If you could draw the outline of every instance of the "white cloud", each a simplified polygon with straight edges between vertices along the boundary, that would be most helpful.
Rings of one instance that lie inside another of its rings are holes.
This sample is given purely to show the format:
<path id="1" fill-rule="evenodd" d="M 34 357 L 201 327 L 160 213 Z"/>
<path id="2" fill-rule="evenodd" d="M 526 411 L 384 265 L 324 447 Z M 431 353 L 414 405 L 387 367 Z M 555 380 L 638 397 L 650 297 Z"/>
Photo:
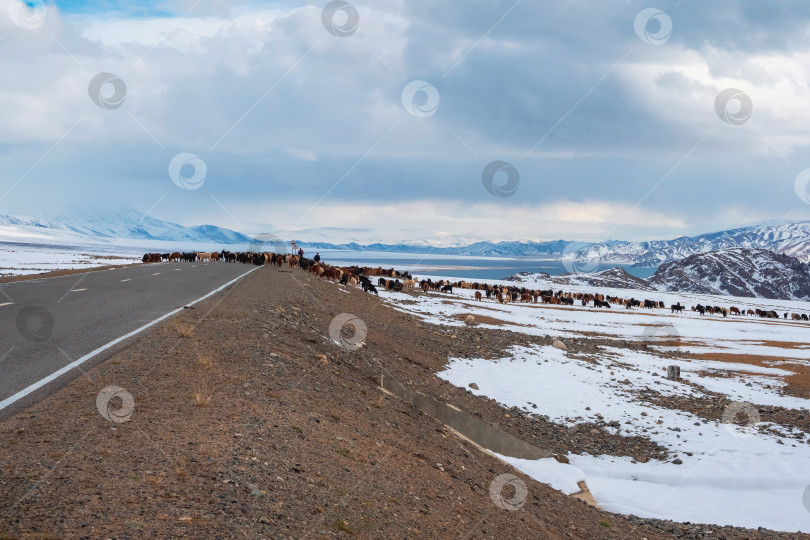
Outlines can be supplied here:
<path id="1" fill-rule="evenodd" d="M 314 152 L 308 150 L 300 149 L 285 149 L 284 153 L 298 160 L 314 162 L 318 160 L 318 155 Z"/>
<path id="2" fill-rule="evenodd" d="M 738 36 L 732 25 L 747 22 L 742 16 L 702 20 L 703 29 L 677 18 L 674 36 L 664 47 L 643 46 L 632 32 L 633 11 L 621 6 L 573 4 L 550 9 L 524 3 L 494 28 L 509 7 L 496 2 L 477 2 L 474 8 L 451 3 L 387 1 L 359 6 L 361 23 L 356 35 L 339 39 L 321 26 L 321 5 L 237 4 L 219 2 L 185 17 L 66 14 L 50 3 L 45 25 L 32 31 L 21 30 L 4 17 L 8 0 L 0 0 L 0 97 L 5 107 L 0 119 L 1 166 L 0 192 L 4 192 L 34 164 L 34 171 L 15 191 L 33 184 L 56 200 L 75 190 L 93 202 L 157 200 L 171 187 L 166 177 L 167 161 L 178 152 L 198 153 L 209 165 L 210 180 L 197 196 L 227 198 L 265 215 L 253 201 L 268 200 L 284 224 L 329 192 L 322 209 L 311 216 L 316 226 L 374 230 L 379 241 L 413 238 L 531 239 L 568 238 L 598 239 L 607 234 L 636 239 L 718 225 L 717 215 L 727 216 L 726 226 L 753 215 L 781 217 L 797 202 L 787 181 L 783 192 L 767 186 L 771 173 L 791 179 L 807 164 L 793 166 L 794 156 L 810 144 L 806 129 L 810 43 L 787 46 L 749 49 L 716 36 Z M 520 170 L 523 183 L 510 207 L 494 203 L 480 187 L 480 170 L 494 159 L 509 160 Z M 745 90 L 754 100 L 754 115 L 744 126 L 726 126 L 713 112 L 717 91 L 730 86 Z M 440 110 L 431 118 L 412 117 L 400 104 L 400 91 L 414 78 L 431 82 L 441 94 Z M 101 109 L 88 98 L 88 81 L 99 72 L 115 73 L 127 83 L 126 102 L 116 110 Z M 215 221 L 210 211 L 194 216 L 195 205 L 171 191 L 175 208 L 192 222 Z M 677 163 L 670 178 L 624 220 L 624 215 Z M 694 154 L 714 161 L 678 160 L 707 132 L 714 130 Z M 184 0 L 168 4 L 181 13 L 195 5 Z M 679 40 L 679 35 L 701 31 L 706 37 Z M 632 53 L 611 73 L 609 68 L 630 49 Z M 699 14 L 699 8 L 681 5 L 682 14 Z M 474 218 L 463 213 L 478 201 Z M 528 160 L 524 153 L 543 138 Z"/>
<path id="3" fill-rule="evenodd" d="M 456 245 L 486 239 L 497 241 L 542 241 L 564 239 L 609 240 L 617 227 L 643 228 L 644 232 L 633 240 L 647 239 L 656 229 L 669 231 L 686 230 L 686 224 L 679 218 L 647 210 L 595 201 L 578 203 L 562 202 L 530 206 L 519 206 L 459 201 L 423 200 L 380 204 L 348 203 L 340 204 L 326 203 L 314 209 L 311 202 L 276 204 L 270 201 L 250 204 L 225 202 L 232 215 L 268 217 L 273 223 L 236 223 L 226 218 L 217 223 L 226 227 L 244 227 L 253 233 L 272 232 L 307 240 L 320 239 L 336 243 L 350 242 L 371 243 L 423 242 L 443 246 Z"/>

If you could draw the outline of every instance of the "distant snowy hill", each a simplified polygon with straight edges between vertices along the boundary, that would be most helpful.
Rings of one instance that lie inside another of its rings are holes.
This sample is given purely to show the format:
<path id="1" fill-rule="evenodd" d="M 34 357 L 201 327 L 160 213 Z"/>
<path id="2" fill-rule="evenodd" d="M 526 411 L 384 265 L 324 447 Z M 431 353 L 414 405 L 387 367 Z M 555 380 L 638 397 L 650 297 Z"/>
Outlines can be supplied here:
<path id="1" fill-rule="evenodd" d="M 655 274 L 646 280 L 632 276 L 619 267 L 593 273 L 576 273 L 553 276 L 543 273 L 522 272 L 505 279 L 520 283 L 546 283 L 558 286 L 573 285 L 651 291 L 685 292 L 788 300 L 810 300 L 810 264 L 801 262 L 795 257 L 762 249 L 733 248 L 693 255 L 682 260 L 665 263 L 658 268 Z"/>
<path id="2" fill-rule="evenodd" d="M 561 286 L 570 285 L 601 287 L 647 291 L 653 291 L 658 290 L 645 280 L 631 275 L 622 268 L 616 267 L 593 273 L 576 273 L 552 276 L 546 273 L 538 273 L 522 272 L 505 279 L 520 283 L 548 283 Z"/>
<path id="3" fill-rule="evenodd" d="M 680 261 L 675 261 L 662 265 L 648 281 L 660 290 L 671 291 L 716 294 L 774 299 L 801 300 L 810 300 L 810 266 L 791 256 L 760 249 L 733 248 L 704 254 L 693 255 Z"/>
<path id="4" fill-rule="evenodd" d="M 186 227 L 179 224 L 152 218 L 130 208 L 119 208 L 112 210 L 76 210 L 49 217 L 0 215 L 0 240 L 62 243 L 67 244 L 78 241 L 109 241 L 121 239 L 131 240 L 239 244 L 248 244 L 252 239 L 241 233 L 211 225 Z"/>
<path id="5" fill-rule="evenodd" d="M 622 242 L 618 241 L 588 245 L 570 253 L 566 253 L 563 258 L 575 260 L 596 260 L 607 263 L 633 264 L 637 266 L 653 267 L 670 261 L 682 259 L 696 254 L 732 248 L 766 249 L 778 253 L 784 253 L 795 257 L 804 262 L 810 261 L 810 221 L 801 222 L 773 222 L 691 237 L 682 237 L 670 240 L 643 242 Z"/>

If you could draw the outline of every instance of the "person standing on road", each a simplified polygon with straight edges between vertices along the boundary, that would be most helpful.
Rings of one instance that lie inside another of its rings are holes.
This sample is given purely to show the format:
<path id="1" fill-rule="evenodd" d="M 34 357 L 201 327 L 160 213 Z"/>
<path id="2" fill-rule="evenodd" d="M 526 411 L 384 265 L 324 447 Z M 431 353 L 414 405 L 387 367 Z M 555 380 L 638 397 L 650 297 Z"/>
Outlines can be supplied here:
<path id="1" fill-rule="evenodd" d="M 304 251 L 302 248 L 299 248 L 298 253 L 299 257 L 303 259 Z"/>
<path id="2" fill-rule="evenodd" d="M 316 252 L 316 255 L 314 257 L 314 261 L 317 263 L 319 263 L 321 259 L 319 253 Z"/>

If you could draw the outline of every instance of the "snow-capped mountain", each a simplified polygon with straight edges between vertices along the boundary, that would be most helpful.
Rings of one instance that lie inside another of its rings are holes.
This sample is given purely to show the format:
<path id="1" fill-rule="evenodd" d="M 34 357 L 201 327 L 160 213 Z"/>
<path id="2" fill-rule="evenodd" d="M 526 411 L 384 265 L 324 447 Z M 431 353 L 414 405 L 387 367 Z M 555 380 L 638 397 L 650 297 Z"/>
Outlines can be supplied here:
<path id="1" fill-rule="evenodd" d="M 640 242 L 630 242 L 614 241 L 589 245 L 562 255 L 565 259 L 588 260 L 597 260 L 603 263 L 618 263 L 652 267 L 668 262 L 685 258 L 695 254 L 732 248 L 764 249 L 794 256 L 805 262 L 810 261 L 810 220 L 800 222 L 769 222 L 763 224 L 689 237 L 681 237 L 671 240 Z"/>
<path id="2" fill-rule="evenodd" d="M 15 241 L 48 242 L 62 244 L 68 244 L 72 242 L 128 240 L 219 243 L 228 244 L 248 244 L 252 239 L 241 233 L 211 225 L 187 227 L 179 224 L 152 218 L 131 208 L 116 208 L 112 209 L 74 210 L 49 217 L 37 216 L 20 216 L 0 215 L 0 240 Z"/>
<path id="3" fill-rule="evenodd" d="M 454 247 L 437 247 L 419 244 L 385 244 L 381 243 L 367 244 L 352 243 L 340 244 L 300 241 L 296 243 L 305 248 L 327 250 L 325 249 L 358 251 L 411 253 L 445 255 L 489 257 L 541 257 L 554 258 L 559 257 L 569 242 L 562 240 L 544 242 L 478 242 L 466 245 Z"/>
<path id="4" fill-rule="evenodd" d="M 763 249 L 733 248 L 693 255 L 682 260 L 669 262 L 660 266 L 654 275 L 645 280 L 628 274 L 621 266 L 593 273 L 575 273 L 553 276 L 543 273 L 522 272 L 505 279 L 520 283 L 541 283 L 556 286 L 572 285 L 650 291 L 684 292 L 790 300 L 810 300 L 810 264 L 801 262 L 797 258 Z"/>
<path id="5" fill-rule="evenodd" d="M 309 249 L 329 249 L 380 252 L 420 253 L 490 257 L 536 257 L 586 261 L 604 264 L 627 264 L 643 267 L 655 267 L 665 262 L 682 259 L 695 254 L 738 247 L 765 249 L 794 256 L 805 262 L 810 261 L 810 221 L 795 222 L 772 222 L 696 236 L 645 242 L 611 241 L 600 243 L 586 243 L 561 240 L 542 242 L 480 242 L 454 247 L 437 247 L 409 244 L 361 244 L 357 243 L 339 244 L 320 242 L 298 242 Z"/>
<path id="6" fill-rule="evenodd" d="M 810 266 L 789 255 L 776 253 L 762 249 L 734 248 L 702 254 L 693 255 L 681 260 L 662 264 L 648 282 L 660 290 L 728 295 L 746 297 L 756 297 L 772 299 L 810 300 Z"/>

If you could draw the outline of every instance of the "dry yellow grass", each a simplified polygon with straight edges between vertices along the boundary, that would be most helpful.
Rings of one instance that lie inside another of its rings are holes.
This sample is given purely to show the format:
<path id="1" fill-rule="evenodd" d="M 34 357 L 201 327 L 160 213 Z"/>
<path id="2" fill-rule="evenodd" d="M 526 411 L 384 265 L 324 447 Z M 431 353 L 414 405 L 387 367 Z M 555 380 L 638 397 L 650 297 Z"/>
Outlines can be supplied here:
<path id="1" fill-rule="evenodd" d="M 207 407 L 211 404 L 212 400 L 212 392 L 206 388 L 202 387 L 195 392 L 192 396 L 197 407 Z"/>
<path id="2" fill-rule="evenodd" d="M 209 356 L 203 355 L 198 354 L 197 363 L 206 370 L 210 370 L 213 366 L 213 362 Z"/>
<path id="3" fill-rule="evenodd" d="M 175 319 L 174 323 L 176 330 L 178 334 L 181 338 L 189 338 L 193 336 L 195 327 L 192 323 L 186 322 L 179 319 Z"/>

